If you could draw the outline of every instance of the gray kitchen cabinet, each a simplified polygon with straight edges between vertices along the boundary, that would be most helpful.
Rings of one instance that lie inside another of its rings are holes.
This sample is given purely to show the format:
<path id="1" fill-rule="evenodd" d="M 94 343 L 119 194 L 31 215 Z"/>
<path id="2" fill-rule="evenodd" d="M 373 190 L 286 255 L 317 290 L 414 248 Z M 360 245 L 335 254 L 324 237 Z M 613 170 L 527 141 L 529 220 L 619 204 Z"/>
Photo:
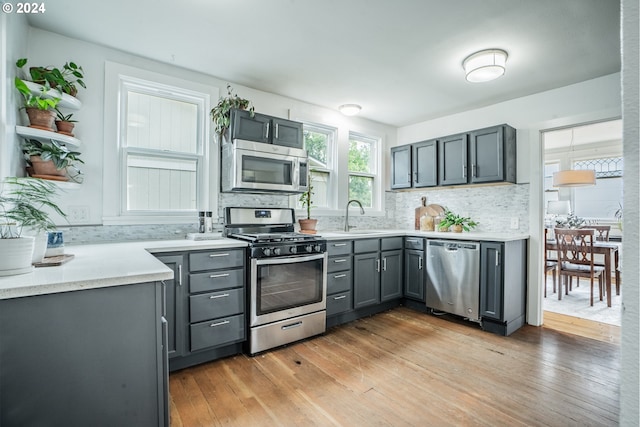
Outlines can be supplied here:
<path id="1" fill-rule="evenodd" d="M 391 147 L 391 168 L 392 172 L 391 189 L 416 188 L 434 186 L 438 185 L 437 163 L 438 159 L 437 154 L 438 149 L 436 140 L 430 140 L 417 143 L 395 147 Z"/>
<path id="2" fill-rule="evenodd" d="M 525 323 L 526 307 L 526 239 L 506 242 L 482 242 L 480 256 L 480 315 L 482 319 L 482 326 L 485 330 L 503 335 L 509 335 Z"/>
<path id="3" fill-rule="evenodd" d="M 425 302 L 425 260 L 424 239 L 416 237 L 406 237 L 404 241 L 405 243 L 405 249 L 404 258 L 405 262 L 404 289 L 404 296 L 421 302 Z"/>
<path id="4" fill-rule="evenodd" d="M 402 297 L 402 237 L 392 237 L 380 239 L 361 239 L 354 241 L 353 274 L 354 282 L 353 286 L 354 292 L 354 310 L 398 298 Z"/>
<path id="5" fill-rule="evenodd" d="M 183 356 L 186 351 L 186 339 L 187 335 L 184 327 L 186 315 L 185 293 L 183 284 L 186 282 L 184 275 L 186 270 L 184 269 L 185 261 L 183 254 L 169 254 L 156 257 L 174 272 L 174 278 L 169 280 L 165 280 L 166 310 L 166 317 L 168 332 L 168 354 L 169 358 Z"/>
<path id="6" fill-rule="evenodd" d="M 352 290 L 353 286 L 352 273 L 352 241 L 328 241 L 327 246 L 328 256 L 326 313 L 328 317 L 347 312 L 353 309 L 353 294 Z"/>
<path id="7" fill-rule="evenodd" d="M 163 285 L 159 282 L 126 285 L 9 299 L 0 301 L 0 426 L 168 426 L 168 375 L 166 338 L 167 332 L 163 316 Z"/>
<path id="8" fill-rule="evenodd" d="M 468 180 L 468 133 L 463 133 L 444 137 L 438 140 L 438 163 L 439 181 L 440 185 L 448 185 L 467 184 Z"/>
<path id="9" fill-rule="evenodd" d="M 285 146 L 303 149 L 303 127 L 302 123 L 257 113 L 252 116 L 249 111 L 243 110 L 231 109 L 231 139 L 239 139 Z"/>
<path id="10" fill-rule="evenodd" d="M 516 182 L 516 134 L 515 129 L 507 125 L 501 125 L 473 131 L 469 133 L 469 147 L 471 166 L 471 183 L 498 182 Z"/>

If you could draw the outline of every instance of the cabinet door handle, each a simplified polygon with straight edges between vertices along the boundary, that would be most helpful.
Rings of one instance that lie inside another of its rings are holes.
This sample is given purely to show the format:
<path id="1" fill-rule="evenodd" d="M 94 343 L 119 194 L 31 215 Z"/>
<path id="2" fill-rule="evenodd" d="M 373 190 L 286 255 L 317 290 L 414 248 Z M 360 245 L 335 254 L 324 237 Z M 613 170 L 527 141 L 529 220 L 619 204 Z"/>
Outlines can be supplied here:
<path id="1" fill-rule="evenodd" d="M 423 258 L 421 257 L 419 257 L 418 269 L 421 270 L 422 270 L 423 266 Z"/>
<path id="2" fill-rule="evenodd" d="M 278 139 L 279 131 L 279 125 L 277 122 L 275 125 L 275 131 L 274 138 L 277 139 Z"/>
<path id="3" fill-rule="evenodd" d="M 500 265 L 499 260 L 500 256 L 500 252 L 496 252 L 495 265 L 497 268 Z"/>
<path id="4" fill-rule="evenodd" d="M 376 268 L 377 272 L 380 272 L 380 259 L 377 259 L 376 262 Z"/>
<path id="5" fill-rule="evenodd" d="M 301 326 L 303 322 L 301 321 L 291 324 L 287 325 L 285 325 L 281 327 L 282 330 L 286 330 L 294 328 Z"/>
<path id="6" fill-rule="evenodd" d="M 345 246 L 348 244 L 344 243 L 334 243 L 333 246 L 336 247 L 340 247 Z"/>
<path id="7" fill-rule="evenodd" d="M 209 297 L 209 299 L 217 299 L 222 298 L 229 297 L 229 295 L 228 293 L 224 293 L 226 294 L 214 295 Z"/>
<path id="8" fill-rule="evenodd" d="M 387 258 L 385 258 L 387 257 L 383 258 L 383 271 L 386 271 L 387 269 Z"/>
<path id="9" fill-rule="evenodd" d="M 346 295 L 342 295 L 340 296 L 335 297 L 332 299 L 336 300 L 340 300 L 346 298 Z"/>
<path id="10" fill-rule="evenodd" d="M 418 173 L 416 172 L 414 172 L 414 182 L 418 182 Z"/>
<path id="11" fill-rule="evenodd" d="M 178 267 L 178 282 L 179 286 L 182 286 L 182 264 L 179 264 Z"/>
<path id="12" fill-rule="evenodd" d="M 346 274 L 337 274 L 339 275 L 334 275 L 334 279 L 337 279 L 346 277 Z"/>
<path id="13" fill-rule="evenodd" d="M 222 253 L 218 254 L 209 254 L 210 259 L 211 258 L 218 257 L 222 257 L 229 256 L 229 253 Z"/>
<path id="14" fill-rule="evenodd" d="M 477 176 L 476 173 L 476 164 L 473 164 L 472 167 L 472 177 L 476 177 Z"/>
<path id="15" fill-rule="evenodd" d="M 208 276 L 211 278 L 218 278 L 227 277 L 231 274 L 227 273 L 223 273 L 219 274 L 215 274 Z"/>
<path id="16" fill-rule="evenodd" d="M 266 124 L 265 131 L 265 139 L 268 139 L 269 137 L 270 123 L 267 122 Z"/>
<path id="17" fill-rule="evenodd" d="M 336 259 L 332 261 L 335 263 L 341 263 L 346 262 L 346 259 Z"/>
<path id="18" fill-rule="evenodd" d="M 418 239 L 406 239 L 406 242 L 413 243 L 418 243 Z"/>
<path id="19" fill-rule="evenodd" d="M 465 165 L 463 165 L 463 178 L 466 178 L 467 176 L 467 166 Z"/>
<path id="20" fill-rule="evenodd" d="M 215 327 L 225 325 L 230 323 L 230 321 L 228 320 L 227 320 L 219 322 L 210 324 L 210 327 Z"/>

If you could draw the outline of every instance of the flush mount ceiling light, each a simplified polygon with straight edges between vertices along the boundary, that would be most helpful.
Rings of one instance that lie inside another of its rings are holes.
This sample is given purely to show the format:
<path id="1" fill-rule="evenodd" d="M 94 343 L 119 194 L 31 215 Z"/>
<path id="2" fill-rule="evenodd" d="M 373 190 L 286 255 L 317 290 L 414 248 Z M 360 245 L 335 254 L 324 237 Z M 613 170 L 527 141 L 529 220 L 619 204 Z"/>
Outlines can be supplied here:
<path id="1" fill-rule="evenodd" d="M 463 62 L 463 66 L 466 76 L 466 80 L 473 83 L 478 82 L 485 82 L 493 80 L 503 75 L 505 71 L 506 61 L 508 55 L 504 50 L 496 49 L 490 49 L 477 52 L 467 57 Z"/>
<path id="2" fill-rule="evenodd" d="M 352 116 L 356 115 L 360 112 L 362 108 L 360 105 L 356 104 L 344 104 L 338 107 L 338 108 L 341 113 L 347 116 Z"/>

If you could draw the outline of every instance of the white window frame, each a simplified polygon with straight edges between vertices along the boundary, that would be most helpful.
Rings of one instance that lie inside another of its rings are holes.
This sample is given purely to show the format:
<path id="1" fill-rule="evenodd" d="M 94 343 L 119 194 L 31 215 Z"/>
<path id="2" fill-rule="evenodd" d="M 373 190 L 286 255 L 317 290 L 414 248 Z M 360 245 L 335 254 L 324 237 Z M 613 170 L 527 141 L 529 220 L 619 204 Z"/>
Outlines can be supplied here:
<path id="1" fill-rule="evenodd" d="M 381 165 L 382 139 L 378 137 L 361 132 L 354 131 L 350 131 L 348 139 L 350 145 L 350 140 L 359 140 L 367 142 L 371 142 L 374 152 L 372 156 L 372 167 L 373 171 L 367 173 L 363 172 L 350 171 L 348 168 L 348 159 L 349 147 L 347 147 L 347 156 L 346 160 L 347 164 L 347 184 L 346 197 L 349 198 L 348 192 L 349 186 L 349 178 L 353 176 L 356 177 L 365 177 L 373 179 L 372 188 L 372 206 L 367 209 L 381 212 L 382 185 L 381 172 Z"/>
<path id="2" fill-rule="evenodd" d="M 321 211 L 329 211 L 337 208 L 337 182 L 336 178 L 337 174 L 336 165 L 338 164 L 337 155 L 336 144 L 338 133 L 338 129 L 328 125 L 306 122 L 303 125 L 304 130 L 307 130 L 328 135 L 327 160 L 325 167 L 317 167 L 313 161 L 309 160 L 309 169 L 314 171 L 328 173 L 327 196 L 327 206 L 323 207 L 313 206 L 314 212 Z M 296 208 L 303 211 L 300 205 L 299 197 L 296 197 Z"/>
<path id="3" fill-rule="evenodd" d="M 208 116 L 212 99 L 217 99 L 219 89 L 178 78 L 115 63 L 107 62 L 105 66 L 105 92 L 104 169 L 112 178 L 103 180 L 103 224 L 165 224 L 192 223 L 197 221 L 197 210 L 209 210 L 217 213 L 217 191 L 219 179 L 217 172 L 218 157 L 217 150 L 210 148 L 210 124 Z M 198 105 L 199 113 L 197 135 L 198 150 L 196 155 L 175 152 L 163 154 L 156 150 L 129 147 L 125 145 L 126 91 L 133 87 L 139 92 L 155 95 L 159 94 L 170 99 L 190 100 Z M 185 211 L 126 211 L 127 154 L 146 154 L 185 159 L 195 159 L 197 163 L 197 198 L 196 209 Z"/>

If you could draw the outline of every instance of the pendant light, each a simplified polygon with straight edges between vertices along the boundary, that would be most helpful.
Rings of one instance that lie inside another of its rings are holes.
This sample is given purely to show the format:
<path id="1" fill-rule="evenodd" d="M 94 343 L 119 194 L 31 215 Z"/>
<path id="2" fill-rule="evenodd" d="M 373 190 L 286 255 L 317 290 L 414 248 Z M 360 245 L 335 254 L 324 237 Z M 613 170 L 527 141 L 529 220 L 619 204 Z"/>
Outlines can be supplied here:
<path id="1" fill-rule="evenodd" d="M 595 170 L 590 169 L 588 170 L 575 170 L 572 169 L 568 170 L 562 170 L 553 174 L 553 187 L 579 187 L 595 185 L 596 181 Z M 570 154 L 570 159 L 572 159 L 574 134 L 574 130 L 572 127 L 571 131 Z"/>

